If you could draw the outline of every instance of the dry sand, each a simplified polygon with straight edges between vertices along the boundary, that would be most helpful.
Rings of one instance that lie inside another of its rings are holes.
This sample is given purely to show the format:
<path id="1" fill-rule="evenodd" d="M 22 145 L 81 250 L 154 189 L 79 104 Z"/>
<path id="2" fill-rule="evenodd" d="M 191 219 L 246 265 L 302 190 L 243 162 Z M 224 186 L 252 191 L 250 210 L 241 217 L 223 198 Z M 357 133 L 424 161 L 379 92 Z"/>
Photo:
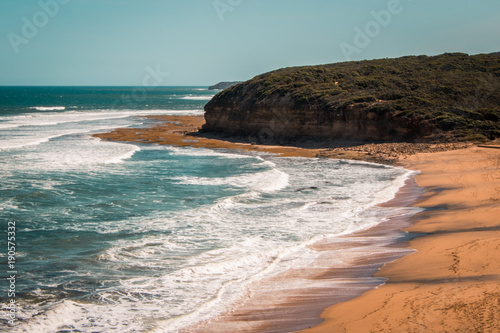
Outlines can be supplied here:
<path id="1" fill-rule="evenodd" d="M 423 234 L 409 242 L 408 247 L 417 251 L 383 267 L 374 275 L 388 279 L 384 285 L 352 300 L 329 307 L 322 312 L 323 323 L 303 332 L 476 332 L 500 332 L 500 149 L 476 147 L 458 150 L 446 151 L 471 146 L 459 144 L 430 145 L 386 144 L 330 149 L 311 149 L 238 143 L 189 135 L 204 123 L 202 116 L 166 116 L 150 118 L 164 121 L 150 128 L 138 129 L 122 129 L 96 136 L 104 139 L 185 146 L 237 149 L 271 152 L 286 156 L 325 157 L 359 159 L 400 164 L 409 169 L 423 171 L 416 179 L 419 185 L 428 191 L 418 206 L 427 209 L 416 216 L 416 223 L 404 230 L 412 233 Z"/>
<path id="2" fill-rule="evenodd" d="M 428 209 L 417 216 L 418 222 L 405 231 L 426 234 L 411 241 L 408 246 L 419 251 L 384 266 L 375 276 L 388 278 L 386 284 L 353 300 L 330 307 L 323 312 L 322 317 L 326 320 L 323 324 L 303 332 L 313 333 L 326 332 L 500 332 L 500 150 L 476 147 L 462 150 L 429 154 L 425 153 L 412 156 L 406 159 L 403 164 L 406 168 L 423 172 L 417 178 L 418 184 L 429 191 L 419 206 Z"/>

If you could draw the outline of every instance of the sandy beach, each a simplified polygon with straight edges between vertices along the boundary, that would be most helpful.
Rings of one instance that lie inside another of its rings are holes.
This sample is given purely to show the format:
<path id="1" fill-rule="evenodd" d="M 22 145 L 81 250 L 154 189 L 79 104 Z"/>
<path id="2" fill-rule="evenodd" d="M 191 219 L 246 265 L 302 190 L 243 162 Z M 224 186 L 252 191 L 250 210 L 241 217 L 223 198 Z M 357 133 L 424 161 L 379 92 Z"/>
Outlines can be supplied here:
<path id="1" fill-rule="evenodd" d="M 405 256 L 383 267 L 374 274 L 376 278 L 388 279 L 384 285 L 366 292 L 361 296 L 326 308 L 311 325 L 320 324 L 302 332 L 498 332 L 500 328 L 500 260 L 500 223 L 498 217 L 500 213 L 500 150 L 489 147 L 473 147 L 469 144 L 418 145 L 406 144 L 387 144 L 331 149 L 311 149 L 294 147 L 266 146 L 249 143 L 240 143 L 189 135 L 203 124 L 203 117 L 170 116 L 151 119 L 163 121 L 149 128 L 137 129 L 120 129 L 110 133 L 95 135 L 102 139 L 137 142 L 272 152 L 285 156 L 326 157 L 388 162 L 422 172 L 415 178 L 418 185 L 425 189 L 425 194 L 416 205 L 426 210 L 413 217 L 413 224 L 403 230 L 414 238 L 406 243 L 400 243 L 400 253 L 391 260 Z M 250 313 L 242 311 L 227 320 L 233 322 L 234 328 L 240 327 L 236 323 L 252 320 Z M 289 310 L 302 302 L 303 306 L 297 309 L 309 309 L 306 303 L 311 300 L 298 295 L 294 302 L 286 304 Z M 326 302 L 313 306 L 315 313 L 334 303 L 331 299 L 326 298 Z M 268 311 L 278 316 L 286 316 L 284 312 Z M 258 332 L 257 327 L 248 327 L 245 331 Z M 381 230 L 376 229 L 369 232 L 372 236 Z M 391 259 L 385 258 L 378 267 Z M 396 229 L 403 226 L 399 220 Z M 259 314 L 259 320 L 263 320 L 264 315 Z M 213 331 L 224 329 L 220 326 Z"/>
<path id="2" fill-rule="evenodd" d="M 321 316 L 326 320 L 323 324 L 303 332 L 500 332 L 500 225 L 500 149 L 478 148 L 429 154 L 425 153 L 409 157 L 402 163 L 406 168 L 421 171 L 416 180 L 419 185 L 427 190 L 424 200 L 417 204 L 427 210 L 416 216 L 416 223 L 404 230 L 422 235 L 409 242 L 408 246 L 419 251 L 384 266 L 375 276 L 387 278 L 386 284 L 355 299 L 326 309 Z"/>

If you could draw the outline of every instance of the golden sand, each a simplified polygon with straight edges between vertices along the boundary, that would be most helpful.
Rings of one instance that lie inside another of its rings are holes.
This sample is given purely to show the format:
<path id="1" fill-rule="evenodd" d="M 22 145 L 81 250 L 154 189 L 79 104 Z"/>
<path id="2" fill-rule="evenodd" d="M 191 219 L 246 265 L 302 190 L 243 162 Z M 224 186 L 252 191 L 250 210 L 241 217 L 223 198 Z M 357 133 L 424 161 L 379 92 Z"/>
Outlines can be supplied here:
<path id="1" fill-rule="evenodd" d="M 409 247 L 418 251 L 386 266 L 375 275 L 388 278 L 387 283 L 378 289 L 372 290 L 353 300 L 330 307 L 323 312 L 322 317 L 326 320 L 323 324 L 303 332 L 311 333 L 334 332 L 500 332 L 500 149 L 476 148 L 430 154 L 418 154 L 407 159 L 404 163 L 405 168 L 422 171 L 417 178 L 418 184 L 428 190 L 427 197 L 417 205 L 428 210 L 417 216 L 418 222 L 405 230 L 410 232 L 426 234 L 411 241 Z"/>

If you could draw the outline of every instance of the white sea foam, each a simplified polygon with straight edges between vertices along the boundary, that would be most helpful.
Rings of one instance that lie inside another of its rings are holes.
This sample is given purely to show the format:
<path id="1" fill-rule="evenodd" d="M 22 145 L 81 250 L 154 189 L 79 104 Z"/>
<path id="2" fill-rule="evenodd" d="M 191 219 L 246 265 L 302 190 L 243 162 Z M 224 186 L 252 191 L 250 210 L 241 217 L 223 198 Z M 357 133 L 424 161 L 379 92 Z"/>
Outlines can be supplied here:
<path id="1" fill-rule="evenodd" d="M 204 148 L 180 147 L 167 146 L 165 147 L 172 155 L 187 156 L 208 156 L 224 158 L 233 159 L 259 159 L 259 157 L 248 154 L 244 152 L 238 153 L 231 152 L 227 151 Z"/>
<path id="2" fill-rule="evenodd" d="M 105 307 L 86 305 L 86 319 L 92 319 L 98 325 L 112 318 L 116 319 L 108 329 L 119 329 L 124 332 L 133 332 L 132 328 L 123 324 L 125 318 L 132 322 L 139 323 L 146 319 L 150 321 L 159 307 L 164 314 L 157 319 L 155 327 L 157 332 L 175 332 L 179 328 L 196 319 L 209 317 L 216 313 L 224 310 L 227 304 L 237 299 L 242 287 L 269 267 L 280 255 L 279 249 L 274 247 L 272 243 L 259 237 L 250 237 L 228 248 L 211 250 L 186 259 L 180 268 L 172 272 L 156 278 L 139 277 L 122 280 L 120 288 L 99 291 L 100 299 L 115 306 Z M 148 262 L 154 261 L 156 257 L 160 258 L 159 253 L 168 251 L 169 246 L 165 246 L 157 239 L 148 238 L 147 241 L 132 242 L 113 249 L 114 253 L 102 259 L 117 263 L 121 262 L 125 264 L 134 262 L 133 258 L 140 258 L 146 267 Z M 164 316 L 171 317 L 181 317 L 174 320 L 163 320 Z M 151 243 L 156 244 L 157 250 L 151 250 Z M 204 293 L 197 292 L 198 288 L 202 288 Z M 73 324 L 81 329 L 82 326 Z"/>
<path id="3" fill-rule="evenodd" d="M 17 149 L 25 147 L 41 145 L 41 144 L 46 143 L 54 139 L 66 136 L 84 134 L 95 131 L 105 131 L 114 129 L 117 126 L 97 126 L 97 125 L 91 128 L 85 126 L 81 128 L 74 127 L 70 129 L 60 128 L 48 128 L 44 130 L 39 130 L 29 131 L 29 129 L 22 131 L 7 131 L 2 135 L 0 135 L 1 140 L 0 143 L 0 149 Z"/>
<path id="4" fill-rule="evenodd" d="M 42 106 L 37 106 L 33 107 L 30 107 L 30 109 L 34 109 L 40 111 L 62 111 L 66 109 L 66 107 L 62 106 L 48 106 L 50 107 Z"/>
<path id="5" fill-rule="evenodd" d="M 11 328 L 10 332 L 31 332 L 35 333 L 52 332 L 58 331 L 67 324 L 70 325 L 77 321 L 78 321 L 85 317 L 85 311 L 80 304 L 70 301 L 65 300 L 43 313 L 38 314 L 34 313 L 30 316 L 22 315 L 31 312 L 27 309 L 23 309 L 24 307 L 28 308 L 30 306 L 18 304 L 18 320 L 25 320 L 22 324 L 18 324 Z"/>
<path id="6" fill-rule="evenodd" d="M 418 175 L 419 172 L 415 171 L 410 171 L 408 170 L 399 176 L 389 185 L 378 193 L 377 197 L 373 200 L 371 204 L 374 205 L 380 204 L 394 199 L 396 194 L 400 188 L 404 186 L 406 181 L 411 177 Z"/>
<path id="7" fill-rule="evenodd" d="M 328 236 L 328 233 L 335 233 L 334 229 L 327 231 L 326 226 L 333 227 L 332 222 L 342 222 L 342 219 L 351 220 L 338 229 L 339 233 L 351 232 L 364 226 L 349 226 L 355 220 L 354 208 L 343 218 L 326 213 L 324 217 L 313 209 L 321 205 L 315 198 L 335 189 L 334 186 L 319 190 L 318 196 L 314 196 L 314 190 L 306 193 L 303 190 L 297 198 L 278 199 L 273 202 L 258 200 L 252 203 L 225 206 L 219 208 L 224 211 L 208 225 L 202 222 L 210 218 L 209 210 L 214 207 L 202 207 L 161 222 L 171 228 L 176 226 L 176 221 L 185 221 L 195 227 L 187 228 L 177 225 L 176 238 L 167 236 L 148 236 L 137 240 L 124 240 L 97 258 L 106 261 L 118 269 L 152 268 L 158 271 L 171 271 L 157 277 L 122 279 L 120 287 L 98 290 L 98 296 L 107 305 L 67 303 L 19 325 L 29 331 L 37 332 L 38 329 L 59 330 L 69 327 L 83 331 L 89 330 L 89 323 L 92 323 L 92 329 L 117 330 L 122 332 L 148 330 L 154 332 L 174 332 L 199 320 L 208 319 L 228 309 L 229 307 L 247 292 L 247 289 L 253 282 L 266 277 L 272 276 L 292 267 L 299 268 L 311 267 L 319 254 L 307 248 L 307 245 Z M 309 170 L 300 164 L 292 175 L 297 182 L 296 186 L 302 186 L 301 182 L 318 186 L 321 181 L 325 188 L 325 179 L 297 179 L 297 173 L 307 173 L 314 169 L 315 172 L 329 171 L 327 166 L 320 167 L 321 163 L 310 163 Z M 229 244 L 221 248 L 202 250 L 195 238 L 203 235 L 217 235 L 218 242 Z M 292 229 L 294 234 L 304 237 L 300 241 L 277 243 L 273 234 Z M 306 200 L 295 211 L 292 209 L 289 212 L 278 209 L 274 215 L 271 207 L 300 201 L 301 194 L 303 192 Z M 340 267 L 349 263 L 349 254 L 339 253 L 336 265 Z M 304 281 L 295 280 L 287 283 L 286 287 L 305 287 Z M 244 213 L 246 207 L 253 205 L 253 221 L 250 223 L 250 216 Z M 339 207 L 332 205 L 329 208 L 335 210 L 346 210 L 345 202 Z M 268 205 L 267 214 L 260 217 L 259 209 Z M 310 223 L 300 228 L 300 219 L 307 219 Z M 365 208 L 373 204 L 373 199 L 365 200 Z M 358 219 L 364 221 L 369 215 L 362 215 Z M 277 161 L 270 162 L 278 165 L 278 168 L 284 167 Z M 291 165 L 284 166 L 289 173 Z M 264 232 L 259 234 L 257 231 L 260 227 Z M 171 254 L 175 253 L 174 258 L 168 259 Z M 372 254 L 378 249 L 370 249 Z M 277 285 L 271 288 L 284 288 Z M 154 229 L 154 223 L 148 226 Z M 333 265 L 333 261 L 329 261 L 328 265 Z M 315 287 L 321 287 L 321 281 Z M 261 227 L 257 221 L 264 223 Z M 141 227 L 147 224 L 144 220 Z M 230 198 L 238 201 L 237 197 Z"/>
<path id="8" fill-rule="evenodd" d="M 220 160 L 230 168 L 233 163 L 247 167 L 242 174 L 223 177 L 196 176 L 190 175 L 174 177 L 178 184 L 217 186 L 238 191 L 237 195 L 225 194 L 213 202 L 173 213 L 167 212 L 115 221 L 39 225 L 39 230 L 85 231 L 110 234 L 108 248 L 90 258 L 110 271 L 131 272 L 134 277 L 121 278 L 114 287 L 104 287 L 93 292 L 92 299 L 100 302 L 64 301 L 33 312 L 20 306 L 20 312 L 24 319 L 16 329 L 20 331 L 36 332 L 65 330 L 134 332 L 139 331 L 173 332 L 200 319 L 207 319 L 224 310 L 239 297 L 251 282 L 289 269 L 309 267 L 317 255 L 306 246 L 320 239 L 351 233 L 379 223 L 386 214 L 374 208 L 376 204 L 391 199 L 409 175 L 408 171 L 376 165 L 317 159 L 281 158 L 266 155 L 262 157 L 207 149 L 181 148 L 149 146 L 145 150 L 163 150 L 182 161 L 189 161 L 188 157 L 213 157 L 212 162 Z M 59 122 L 42 129 L 33 124 L 33 117 L 15 119 L 25 136 L 19 135 L 18 140 L 45 140 L 43 144 L 26 146 L 9 156 L 16 162 L 6 166 L 34 173 L 47 170 L 64 170 L 79 169 L 126 161 L 142 148 L 136 145 L 108 142 L 86 136 L 98 127 L 130 125 L 135 123 L 129 116 L 141 113 L 128 113 L 120 124 L 116 113 L 99 116 L 85 114 L 80 118 L 38 118 L 46 122 Z M 34 188 L 52 191 L 61 186 L 57 182 L 33 183 Z M 156 273 L 137 278 L 137 271 L 148 269 Z M 129 233 L 135 236 L 112 240 L 119 233 Z M 15 209 L 18 203 L 14 201 L 0 209 Z M 36 135 L 26 130 L 37 128 Z M 13 170 L 3 170 L 4 174 Z"/>
<path id="9" fill-rule="evenodd" d="M 4 202 L 0 203 L 0 211 L 7 210 L 18 210 L 19 208 L 19 207 L 15 201 L 16 200 L 10 199 Z"/>
<path id="10" fill-rule="evenodd" d="M 187 177 L 185 176 L 176 178 L 183 184 L 198 185 L 228 185 L 236 187 L 244 187 L 254 191 L 269 193 L 281 190 L 287 186 L 289 177 L 286 173 L 276 169 L 272 169 L 270 170 L 258 173 L 244 174 L 232 177 L 215 178 L 195 177 Z"/>
<path id="11" fill-rule="evenodd" d="M 0 129 L 7 129 L 19 127 L 19 125 L 14 123 L 0 123 Z"/>
<path id="12" fill-rule="evenodd" d="M 39 159 L 40 163 L 46 167 L 60 168 L 90 166 L 100 164 L 113 164 L 120 163 L 132 157 L 136 152 L 140 151 L 140 147 L 136 145 L 102 141 L 96 138 L 88 138 L 85 140 L 76 140 L 73 143 L 61 142 L 54 143 L 39 153 L 33 153 L 31 157 Z M 63 157 L 61 159 L 61 152 L 65 152 Z"/>
<path id="13" fill-rule="evenodd" d="M 34 126 L 38 127 L 43 126 L 49 126 L 69 123 L 90 122 L 101 120 L 109 120 L 126 118 L 138 116 L 157 115 L 196 115 L 203 114 L 203 111 L 197 110 L 183 110 L 155 109 L 153 110 L 114 110 L 92 111 L 70 111 L 62 113 L 38 113 L 6 117 L 2 118 L 3 122 L 0 125 L 0 129 L 6 129 L 19 127 Z"/>
<path id="14" fill-rule="evenodd" d="M 66 135 L 66 133 L 63 133 L 55 135 L 49 135 L 40 137 L 38 132 L 36 135 L 32 136 L 25 137 L 21 136 L 11 136 L 7 139 L 2 140 L 0 143 L 0 149 L 12 149 L 38 145 L 50 141 L 51 139 Z"/>
<path id="15" fill-rule="evenodd" d="M 185 96 L 180 99 L 189 100 L 210 100 L 216 95 L 208 95 L 206 96 Z"/>
<path id="16" fill-rule="evenodd" d="M 111 130 L 117 127 L 127 127 L 139 122 L 131 116 L 154 114 L 169 114 L 176 113 L 169 110 L 149 110 L 151 111 L 95 112 L 77 112 L 32 114 L 8 117 L 4 117 L 4 122 L 0 124 L 0 129 L 4 130 L 0 134 L 0 150 L 14 150 L 26 149 L 44 144 L 48 147 L 54 143 L 56 139 L 94 132 Z M 80 164 L 85 160 L 92 164 L 95 159 L 93 153 L 85 154 L 85 149 L 77 153 L 73 147 L 61 147 L 60 143 L 56 143 L 58 150 L 48 148 L 49 155 L 60 155 L 58 156 L 42 158 L 46 160 L 63 158 L 63 162 L 67 164 Z M 125 152 L 121 151 L 117 154 L 108 154 L 102 163 L 118 163 L 132 156 L 134 152 L 128 148 Z M 34 156 L 39 160 L 45 149 L 36 149 L 32 155 L 24 154 L 27 160 Z M 181 111 L 177 114 L 187 114 L 200 111 L 198 110 Z M 69 142 L 74 146 L 75 142 L 72 138 Z M 101 146 L 110 145 L 107 143 L 101 142 Z M 96 154 L 100 151 L 93 149 Z M 80 137 L 85 141 L 90 140 Z M 80 141 L 80 148 L 83 148 Z"/>
<path id="17" fill-rule="evenodd" d="M 70 123 L 85 122 L 89 122 L 99 120 L 106 120 L 130 117 L 130 114 L 115 112 L 108 112 L 104 113 L 94 112 L 79 112 L 73 111 L 71 112 L 61 113 L 39 114 L 26 115 L 9 117 L 6 121 L 0 124 L 0 129 L 4 129 L 20 127 L 39 127 Z"/>
<path id="18" fill-rule="evenodd" d="M 40 169 L 44 170 L 89 167 L 100 165 L 121 163 L 130 158 L 137 152 L 140 151 L 140 147 L 136 145 L 103 141 L 77 133 L 61 133 L 52 137 L 47 137 L 35 139 L 14 140 L 12 139 L 1 143 L 0 147 L 12 149 L 17 147 L 22 148 L 22 152 L 14 156 L 18 163 L 5 166 L 21 170 L 35 170 Z M 53 139 L 57 139 L 54 141 L 49 141 Z"/>
<path id="19" fill-rule="evenodd" d="M 144 116 L 151 115 L 203 115 L 205 111 L 201 110 L 180 110 L 160 109 L 150 109 L 152 110 L 134 111 L 134 115 Z"/>

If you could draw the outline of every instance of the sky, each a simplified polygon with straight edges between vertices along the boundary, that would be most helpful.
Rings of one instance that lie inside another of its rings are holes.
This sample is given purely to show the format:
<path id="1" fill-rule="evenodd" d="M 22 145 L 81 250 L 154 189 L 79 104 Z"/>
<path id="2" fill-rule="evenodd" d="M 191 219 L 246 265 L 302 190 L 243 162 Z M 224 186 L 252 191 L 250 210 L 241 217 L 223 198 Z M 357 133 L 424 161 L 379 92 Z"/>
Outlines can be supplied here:
<path id="1" fill-rule="evenodd" d="M 313 65 L 355 60 L 398 57 L 408 55 L 433 55 L 449 52 L 461 52 L 474 54 L 500 51 L 500 0 L 213 0 L 2 0 L 0 4 L 0 85 L 30 85 L 205 86 L 222 81 L 242 81 L 272 70 L 290 66 Z"/>

